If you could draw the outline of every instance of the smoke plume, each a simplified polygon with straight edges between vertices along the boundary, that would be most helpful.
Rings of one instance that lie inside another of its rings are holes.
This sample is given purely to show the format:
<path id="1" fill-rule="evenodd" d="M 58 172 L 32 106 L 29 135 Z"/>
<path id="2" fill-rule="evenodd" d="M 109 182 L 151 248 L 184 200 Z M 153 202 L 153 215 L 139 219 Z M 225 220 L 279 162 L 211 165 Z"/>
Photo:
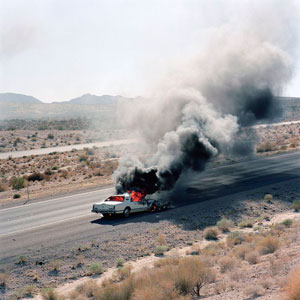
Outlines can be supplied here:
<path id="1" fill-rule="evenodd" d="M 247 142 L 240 137 L 240 129 L 246 125 L 251 125 L 262 120 L 269 120 L 277 116 L 280 112 L 273 95 L 280 95 L 292 75 L 293 57 L 293 45 L 291 37 L 292 8 L 291 1 L 285 2 L 284 15 L 280 9 L 282 2 L 276 1 L 269 2 L 265 0 L 266 5 L 261 4 L 253 7 L 246 19 L 247 23 L 241 20 L 220 26 L 212 32 L 210 41 L 192 58 L 182 65 L 178 72 L 168 77 L 168 83 L 163 85 L 163 90 L 150 100 L 141 101 L 123 110 L 123 115 L 130 116 L 130 128 L 138 130 L 142 138 L 142 142 L 154 153 L 146 159 L 124 157 L 120 159 L 118 168 L 115 173 L 116 187 L 117 192 L 140 188 L 151 194 L 158 191 L 171 190 L 182 175 L 186 170 L 202 171 L 209 160 L 223 152 L 228 153 L 239 152 L 243 154 L 247 152 Z M 290 14 L 290 20 L 285 14 Z M 263 19 L 262 12 L 266 13 Z M 278 7 L 274 8 L 277 2 Z"/>

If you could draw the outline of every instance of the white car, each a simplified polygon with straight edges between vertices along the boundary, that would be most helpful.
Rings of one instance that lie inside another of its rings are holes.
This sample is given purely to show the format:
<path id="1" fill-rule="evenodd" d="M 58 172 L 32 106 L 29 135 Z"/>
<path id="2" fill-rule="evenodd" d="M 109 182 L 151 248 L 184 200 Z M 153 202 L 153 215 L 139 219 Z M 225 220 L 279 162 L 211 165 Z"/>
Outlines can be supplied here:
<path id="1" fill-rule="evenodd" d="M 117 215 L 122 215 L 127 218 L 131 213 L 138 212 L 152 211 L 155 212 L 169 207 L 169 203 L 161 205 L 159 201 L 155 200 L 145 199 L 145 198 L 139 201 L 133 201 L 132 197 L 127 193 L 120 195 L 114 195 L 110 196 L 102 202 L 95 203 L 91 211 L 95 213 L 101 213 L 104 217 L 108 216 Z"/>

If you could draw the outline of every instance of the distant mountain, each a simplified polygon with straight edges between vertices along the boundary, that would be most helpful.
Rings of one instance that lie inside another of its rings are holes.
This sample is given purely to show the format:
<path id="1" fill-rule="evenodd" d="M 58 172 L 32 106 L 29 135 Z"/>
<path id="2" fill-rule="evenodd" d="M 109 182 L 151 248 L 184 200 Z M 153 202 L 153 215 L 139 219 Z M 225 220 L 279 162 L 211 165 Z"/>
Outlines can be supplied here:
<path id="1" fill-rule="evenodd" d="M 34 97 L 21 94 L 11 93 L 0 93 L 0 102 L 3 103 L 13 103 L 32 104 L 42 104 L 42 102 Z"/>
<path id="2" fill-rule="evenodd" d="M 82 96 L 77 98 L 72 99 L 68 101 L 62 102 L 60 103 L 71 104 L 83 104 L 87 105 L 110 104 L 116 104 L 118 101 L 123 100 L 130 100 L 130 98 L 126 98 L 121 96 L 117 96 L 105 95 L 99 96 L 90 94 L 86 94 Z"/>

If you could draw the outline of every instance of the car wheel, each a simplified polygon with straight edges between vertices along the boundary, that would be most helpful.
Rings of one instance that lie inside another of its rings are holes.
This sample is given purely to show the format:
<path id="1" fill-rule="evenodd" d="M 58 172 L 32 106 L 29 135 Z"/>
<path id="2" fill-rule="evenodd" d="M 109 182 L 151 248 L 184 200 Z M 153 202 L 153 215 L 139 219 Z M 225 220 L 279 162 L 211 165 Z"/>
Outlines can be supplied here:
<path id="1" fill-rule="evenodd" d="M 155 203 L 153 203 L 150 209 L 151 212 L 157 212 L 158 210 L 157 204 Z"/>
<path id="2" fill-rule="evenodd" d="M 130 208 L 128 207 L 126 207 L 123 212 L 123 216 L 126 218 L 128 218 L 130 215 Z"/>

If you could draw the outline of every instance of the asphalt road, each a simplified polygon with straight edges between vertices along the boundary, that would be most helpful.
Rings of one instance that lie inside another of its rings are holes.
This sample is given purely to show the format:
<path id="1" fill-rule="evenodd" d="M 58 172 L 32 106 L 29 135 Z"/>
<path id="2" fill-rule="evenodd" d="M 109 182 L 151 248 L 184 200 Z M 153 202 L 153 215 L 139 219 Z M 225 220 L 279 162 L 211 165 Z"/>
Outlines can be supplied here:
<path id="1" fill-rule="evenodd" d="M 139 230 L 135 223 L 148 224 L 156 222 L 155 215 L 151 214 L 141 214 L 133 216 L 128 219 L 117 219 L 106 221 L 99 220 L 99 216 L 90 212 L 92 204 L 103 199 L 114 191 L 113 187 L 39 202 L 0 210 L 0 264 L 6 263 L 18 256 L 32 251 L 45 252 L 51 247 L 66 247 L 75 241 L 81 242 L 96 236 L 108 240 L 111 232 L 135 226 L 135 233 Z M 176 207 L 208 200 L 222 196 L 227 195 L 300 177 L 300 151 L 266 158 L 255 159 L 229 165 L 211 168 L 202 173 L 189 178 L 184 197 L 179 199 L 173 198 Z M 162 216 L 168 212 L 161 212 Z"/>
<path id="2" fill-rule="evenodd" d="M 70 151 L 73 149 L 81 150 L 85 148 L 100 147 L 114 146 L 118 145 L 131 144 L 135 142 L 137 140 L 133 139 L 125 139 L 123 140 L 115 140 L 102 142 L 98 142 L 82 144 L 78 144 L 63 146 L 44 148 L 20 151 L 6 152 L 0 153 L 0 159 L 7 159 L 8 157 L 12 157 L 14 158 L 26 156 L 48 154 L 54 152 L 63 152 Z"/>

